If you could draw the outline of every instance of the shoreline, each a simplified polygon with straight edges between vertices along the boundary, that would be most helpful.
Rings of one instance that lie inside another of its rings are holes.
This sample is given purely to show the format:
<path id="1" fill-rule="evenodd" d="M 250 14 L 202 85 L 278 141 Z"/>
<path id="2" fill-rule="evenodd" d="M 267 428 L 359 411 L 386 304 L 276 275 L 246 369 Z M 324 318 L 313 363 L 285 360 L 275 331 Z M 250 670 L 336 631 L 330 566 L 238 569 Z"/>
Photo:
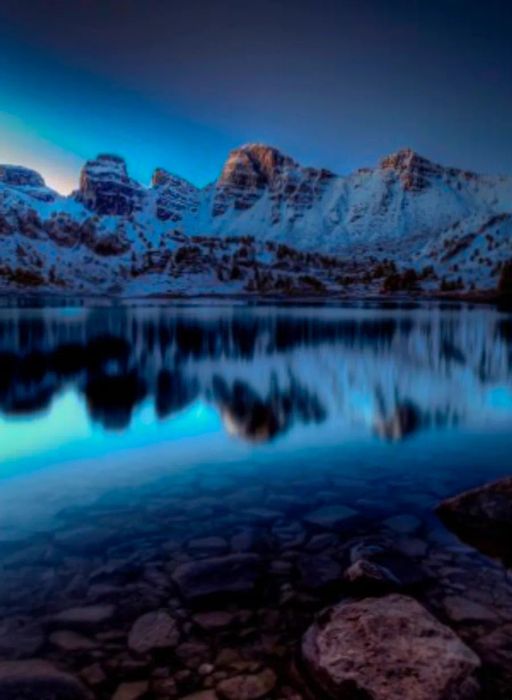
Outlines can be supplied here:
<path id="1" fill-rule="evenodd" d="M 52 293 L 0 292 L 0 309 L 13 303 L 22 305 L 29 304 L 36 304 L 40 306 L 47 304 L 56 305 L 74 303 L 112 306 L 139 303 L 147 303 L 170 302 L 187 304 L 208 302 L 233 304 L 240 303 L 247 305 L 314 306 L 333 306 L 347 304 L 375 304 L 384 306 L 402 304 L 448 303 L 485 305 L 512 310 L 512 299 L 498 295 L 495 291 L 488 290 L 479 292 L 467 293 L 440 292 L 433 294 L 379 294 L 357 295 L 320 294 L 307 296 L 240 294 L 153 294 L 128 296 L 109 294 L 58 294 Z"/>

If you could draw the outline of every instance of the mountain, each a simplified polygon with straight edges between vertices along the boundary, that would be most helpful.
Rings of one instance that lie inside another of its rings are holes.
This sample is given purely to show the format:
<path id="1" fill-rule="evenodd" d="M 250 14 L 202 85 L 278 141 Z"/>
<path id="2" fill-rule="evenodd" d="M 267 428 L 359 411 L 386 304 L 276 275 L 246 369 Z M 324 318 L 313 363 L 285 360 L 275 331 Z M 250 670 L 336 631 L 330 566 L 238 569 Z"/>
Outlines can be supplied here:
<path id="1" fill-rule="evenodd" d="M 148 187 L 130 177 L 125 161 L 117 155 L 102 154 L 84 164 L 77 190 L 65 197 L 49 188 L 39 173 L 20 166 L 0 165 L 0 291 L 38 290 L 65 293 L 165 294 L 260 293 L 297 294 L 360 294 L 420 289 L 424 292 L 486 290 L 495 289 L 502 264 L 512 257 L 512 177 L 490 176 L 438 165 L 407 148 L 385 158 L 374 168 L 364 168 L 344 177 L 325 169 L 305 167 L 273 147 L 252 143 L 231 151 L 217 181 L 201 189 L 162 168 L 156 169 Z"/>

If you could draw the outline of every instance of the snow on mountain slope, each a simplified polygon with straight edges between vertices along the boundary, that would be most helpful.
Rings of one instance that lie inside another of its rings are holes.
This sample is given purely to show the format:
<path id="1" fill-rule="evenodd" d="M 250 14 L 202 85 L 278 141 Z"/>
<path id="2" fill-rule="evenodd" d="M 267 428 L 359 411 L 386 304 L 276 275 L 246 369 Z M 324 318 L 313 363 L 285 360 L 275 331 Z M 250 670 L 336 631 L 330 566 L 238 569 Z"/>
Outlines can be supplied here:
<path id="1" fill-rule="evenodd" d="M 150 187 L 145 187 L 130 177 L 123 158 L 105 153 L 83 165 L 78 189 L 66 198 L 48 188 L 39 174 L 22 166 L 0 165 L 0 288 L 7 290 L 29 287 L 74 292 L 106 291 L 129 294 L 159 293 L 322 292 L 355 293 L 401 290 L 401 280 L 385 281 L 408 267 L 416 270 L 414 285 L 431 292 L 440 289 L 494 289 L 502 263 L 512 257 L 512 177 L 486 176 L 434 164 L 408 148 L 384 158 L 375 169 L 364 168 L 348 176 L 338 176 L 328 170 L 302 166 L 273 147 L 252 143 L 232 151 L 217 181 L 202 189 L 160 168 L 155 170 Z"/>

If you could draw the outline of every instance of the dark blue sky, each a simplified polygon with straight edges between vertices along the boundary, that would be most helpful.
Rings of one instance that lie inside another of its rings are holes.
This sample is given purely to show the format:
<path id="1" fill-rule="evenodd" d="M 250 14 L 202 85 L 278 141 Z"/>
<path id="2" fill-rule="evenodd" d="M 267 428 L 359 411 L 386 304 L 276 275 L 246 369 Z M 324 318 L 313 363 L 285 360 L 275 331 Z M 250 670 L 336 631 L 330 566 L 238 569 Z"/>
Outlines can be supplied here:
<path id="1" fill-rule="evenodd" d="M 216 177 L 229 150 L 247 141 L 265 141 L 281 148 L 305 164 L 325 166 L 342 173 L 363 165 L 372 165 L 383 155 L 408 145 L 437 161 L 483 171 L 512 173 L 512 3 L 508 0 L 339 0 L 187 0 L 2 0 L 0 7 L 0 161 L 19 162 L 39 168 L 51 184 L 69 190 L 76 181 L 82 161 L 102 150 L 125 155 L 133 175 L 146 182 L 155 166 L 164 166 L 202 185 Z"/>

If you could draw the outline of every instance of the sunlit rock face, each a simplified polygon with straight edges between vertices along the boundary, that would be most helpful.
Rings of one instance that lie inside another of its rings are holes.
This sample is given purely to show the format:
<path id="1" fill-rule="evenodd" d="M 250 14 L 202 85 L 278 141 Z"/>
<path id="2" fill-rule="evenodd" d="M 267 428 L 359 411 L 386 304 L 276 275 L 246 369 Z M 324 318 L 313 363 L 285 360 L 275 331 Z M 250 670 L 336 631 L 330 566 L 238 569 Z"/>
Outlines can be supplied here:
<path id="1" fill-rule="evenodd" d="M 87 161 L 82 170 L 80 176 L 79 190 L 75 194 L 75 198 L 89 209 L 100 215 L 129 215 L 139 208 L 143 197 L 143 189 L 141 185 L 129 177 L 125 161 L 119 156 L 108 154 L 100 154 L 96 159 Z"/>
<path id="2" fill-rule="evenodd" d="M 473 173 L 452 168 L 447 168 L 434 163 L 420 155 L 411 149 L 403 149 L 388 156 L 381 160 L 379 167 L 382 171 L 386 171 L 395 175 L 399 180 L 405 191 L 420 192 L 435 184 L 436 179 L 463 177 L 464 179 L 469 180 L 478 177 Z"/>
<path id="3" fill-rule="evenodd" d="M 162 168 L 157 168 L 154 172 L 152 178 L 152 186 L 155 196 L 155 213 L 157 218 L 161 221 L 180 222 L 187 213 L 196 214 L 199 204 L 199 189 L 186 180 L 175 175 Z"/>
<path id="4" fill-rule="evenodd" d="M 269 196 L 269 204 L 272 214 L 272 223 L 278 223 L 282 218 L 281 206 L 286 203 L 291 209 L 290 215 L 292 220 L 303 215 L 305 209 L 311 207 L 316 198 L 323 192 L 325 184 L 335 176 L 327 170 L 301 167 L 298 163 L 275 148 L 259 144 L 251 144 L 234 150 L 230 154 L 217 183 L 212 212 L 215 217 L 224 214 L 231 209 L 241 211 L 249 209 L 267 192 Z"/>

